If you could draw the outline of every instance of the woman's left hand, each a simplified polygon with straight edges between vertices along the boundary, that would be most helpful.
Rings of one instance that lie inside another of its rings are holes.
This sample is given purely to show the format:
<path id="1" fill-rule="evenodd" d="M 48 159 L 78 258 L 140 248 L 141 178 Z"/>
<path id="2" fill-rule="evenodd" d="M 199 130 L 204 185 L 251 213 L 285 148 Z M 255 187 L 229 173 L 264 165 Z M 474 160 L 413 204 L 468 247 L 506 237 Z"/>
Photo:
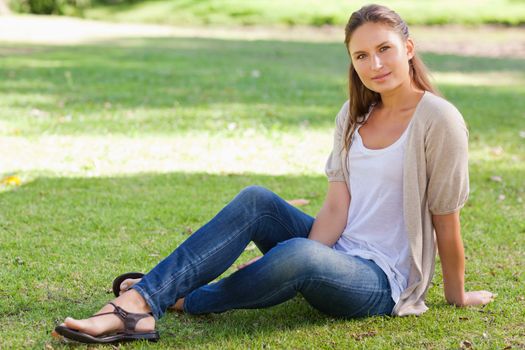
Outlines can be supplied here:
<path id="1" fill-rule="evenodd" d="M 488 291 L 483 290 L 481 291 L 475 291 L 465 292 L 465 304 L 460 306 L 472 306 L 485 305 L 493 301 L 496 296 L 496 295 Z"/>

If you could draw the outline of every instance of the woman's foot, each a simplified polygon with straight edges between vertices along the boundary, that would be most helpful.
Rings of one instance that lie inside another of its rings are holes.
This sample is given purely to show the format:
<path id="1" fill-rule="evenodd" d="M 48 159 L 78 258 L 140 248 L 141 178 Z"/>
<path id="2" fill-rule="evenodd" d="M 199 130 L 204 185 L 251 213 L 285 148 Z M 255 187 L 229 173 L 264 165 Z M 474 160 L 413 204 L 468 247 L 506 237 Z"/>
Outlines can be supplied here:
<path id="1" fill-rule="evenodd" d="M 130 289 L 132 286 L 141 281 L 141 277 L 136 279 L 127 279 L 122 282 L 120 286 L 120 291 L 121 295 Z M 183 312 L 183 308 L 184 298 L 181 298 L 177 300 L 175 304 L 169 307 L 170 310 L 178 311 L 179 312 Z"/>
<path id="2" fill-rule="evenodd" d="M 71 329 L 94 336 L 118 332 L 124 329 L 124 323 L 120 318 L 113 314 L 109 314 L 103 316 L 77 320 L 69 317 L 65 319 L 63 325 Z M 133 289 L 124 293 L 114 300 L 113 303 L 129 313 L 149 313 L 151 311 L 148 305 L 140 294 Z M 146 332 L 153 331 L 155 327 L 155 320 L 153 316 L 149 316 L 138 321 L 134 330 L 138 332 Z M 111 312 L 115 309 L 112 305 L 107 304 L 96 314 Z"/>

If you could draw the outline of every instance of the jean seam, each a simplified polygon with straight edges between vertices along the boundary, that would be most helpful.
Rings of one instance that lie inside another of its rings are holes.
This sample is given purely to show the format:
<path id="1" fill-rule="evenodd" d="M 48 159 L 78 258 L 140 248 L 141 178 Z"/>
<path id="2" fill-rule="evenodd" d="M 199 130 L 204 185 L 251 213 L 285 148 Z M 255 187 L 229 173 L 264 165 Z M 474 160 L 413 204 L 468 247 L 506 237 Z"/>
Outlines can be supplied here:
<path id="1" fill-rule="evenodd" d="M 232 237 L 221 245 L 215 249 L 211 251 L 201 259 L 196 265 L 192 265 L 188 266 L 183 270 L 178 273 L 175 277 L 171 279 L 167 282 L 162 285 L 158 290 L 150 294 L 153 296 L 161 292 L 171 285 L 180 275 L 185 273 L 189 270 L 190 266 L 196 268 L 200 266 L 205 260 L 212 256 L 225 247 L 240 235 L 250 226 L 254 224 L 264 218 L 269 217 L 273 219 L 283 226 L 287 231 L 290 234 L 295 237 L 292 230 L 277 217 L 270 213 L 266 213 L 260 215 L 256 218 L 249 222 L 239 230 L 237 234 Z"/>

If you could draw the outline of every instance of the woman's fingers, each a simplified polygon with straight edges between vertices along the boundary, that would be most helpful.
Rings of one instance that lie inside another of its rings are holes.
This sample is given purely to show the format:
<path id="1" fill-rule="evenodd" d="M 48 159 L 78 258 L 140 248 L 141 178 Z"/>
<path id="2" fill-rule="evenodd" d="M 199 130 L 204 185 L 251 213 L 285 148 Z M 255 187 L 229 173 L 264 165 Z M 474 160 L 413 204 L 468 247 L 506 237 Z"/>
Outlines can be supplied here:
<path id="1" fill-rule="evenodd" d="M 483 304 L 486 304 L 490 302 L 495 299 L 495 294 L 492 293 L 488 291 L 479 291 L 481 299 Z"/>
<path id="2" fill-rule="evenodd" d="M 465 306 L 485 305 L 493 301 L 496 296 L 496 294 L 494 294 L 488 291 L 483 290 L 481 291 L 476 291 L 466 292 L 466 301 Z"/>

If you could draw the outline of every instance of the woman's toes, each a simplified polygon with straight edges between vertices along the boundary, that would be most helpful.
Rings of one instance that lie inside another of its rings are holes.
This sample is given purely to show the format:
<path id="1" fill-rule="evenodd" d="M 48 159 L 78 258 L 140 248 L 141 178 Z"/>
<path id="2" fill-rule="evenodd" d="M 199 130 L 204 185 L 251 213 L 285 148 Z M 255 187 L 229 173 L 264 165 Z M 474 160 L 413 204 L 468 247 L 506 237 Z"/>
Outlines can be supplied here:
<path id="1" fill-rule="evenodd" d="M 94 336 L 112 332 L 123 328 L 123 324 L 121 320 L 116 315 L 110 314 L 108 315 L 98 316 L 79 320 L 69 317 L 65 319 L 64 323 L 66 327 Z M 103 313 L 110 312 L 114 308 L 110 305 L 107 305 L 98 312 Z"/>
<path id="2" fill-rule="evenodd" d="M 63 325 L 71 329 L 77 330 L 81 332 L 87 333 L 92 335 L 96 335 L 96 331 L 92 326 L 90 320 L 77 320 L 70 317 L 67 317 L 65 320 Z"/>
<path id="3" fill-rule="evenodd" d="M 136 279 L 127 279 L 122 282 L 120 286 L 120 289 L 121 293 L 126 291 L 141 280 L 140 278 Z"/>
<path id="4" fill-rule="evenodd" d="M 120 296 L 111 303 L 107 304 L 94 315 L 86 319 L 82 319 L 78 320 L 70 317 L 65 318 L 63 325 L 71 329 L 94 336 L 113 333 L 124 329 L 124 322 L 115 310 L 113 303 L 129 313 L 136 313 L 143 314 L 151 311 L 145 301 L 136 290 L 130 290 Z M 155 318 L 151 316 L 139 320 L 134 330 L 139 331 L 150 331 L 155 329 Z M 137 280 L 130 280 L 135 283 Z"/>

